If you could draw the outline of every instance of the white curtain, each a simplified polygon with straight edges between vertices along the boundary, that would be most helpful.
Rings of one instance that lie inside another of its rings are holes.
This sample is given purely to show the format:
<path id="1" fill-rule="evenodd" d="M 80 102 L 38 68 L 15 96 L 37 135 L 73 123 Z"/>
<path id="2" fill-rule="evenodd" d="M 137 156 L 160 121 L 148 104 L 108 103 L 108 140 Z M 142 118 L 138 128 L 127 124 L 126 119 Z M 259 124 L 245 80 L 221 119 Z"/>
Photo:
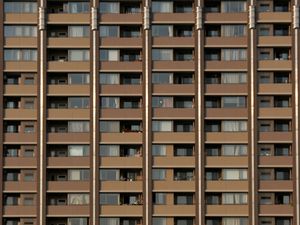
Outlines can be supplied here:
<path id="1" fill-rule="evenodd" d="M 105 181 L 114 181 L 119 180 L 120 174 L 119 175 L 119 170 L 115 169 L 100 169 L 100 180 Z"/>
<path id="2" fill-rule="evenodd" d="M 100 124 L 100 131 L 103 132 L 120 132 L 120 123 L 117 121 L 101 121 Z"/>
<path id="3" fill-rule="evenodd" d="M 247 77 L 246 73 L 221 73 L 221 83 L 231 83 L 229 84 L 238 83 L 246 83 L 247 81 Z"/>
<path id="4" fill-rule="evenodd" d="M 87 156 L 88 154 L 88 145 L 84 146 L 85 145 L 69 145 L 68 148 L 68 156 Z"/>
<path id="5" fill-rule="evenodd" d="M 120 11 L 119 3 L 117 2 L 100 2 L 100 8 L 99 6 L 100 12 L 101 13 L 119 13 Z"/>
<path id="6" fill-rule="evenodd" d="M 234 12 L 246 12 L 246 1 L 221 1 L 221 12 L 229 13 Z"/>
<path id="7" fill-rule="evenodd" d="M 224 217 L 223 220 L 223 225 L 244 225 L 240 223 L 240 218 L 230 218 L 232 217 L 228 218 Z"/>
<path id="8" fill-rule="evenodd" d="M 164 180 L 166 176 L 166 170 L 164 169 L 152 169 L 152 179 L 155 180 Z"/>
<path id="9" fill-rule="evenodd" d="M 101 107 L 104 108 L 119 108 L 120 106 L 120 98 L 118 97 L 102 97 L 101 100 Z"/>
<path id="10" fill-rule="evenodd" d="M 152 28 L 152 36 L 155 37 L 172 37 L 173 35 L 173 26 L 169 25 L 153 25 Z"/>
<path id="11" fill-rule="evenodd" d="M 69 61 L 88 61 L 89 59 L 89 50 L 69 50 L 68 53 L 69 57 Z"/>
<path id="12" fill-rule="evenodd" d="M 68 225 L 88 225 L 88 223 L 87 218 L 68 218 Z"/>
<path id="13" fill-rule="evenodd" d="M 166 145 L 152 145 L 152 155 L 155 156 L 165 156 L 166 154 Z"/>
<path id="14" fill-rule="evenodd" d="M 172 121 L 153 121 L 152 124 L 152 131 L 157 132 L 171 132 L 172 130 Z"/>
<path id="15" fill-rule="evenodd" d="M 116 73 L 100 73 L 100 84 L 119 84 L 120 82 L 120 75 Z"/>
<path id="16" fill-rule="evenodd" d="M 152 54 L 152 60 L 173 60 L 173 50 L 171 49 L 153 49 Z"/>
<path id="17" fill-rule="evenodd" d="M 84 205 L 89 204 L 89 194 L 68 194 L 68 205 Z"/>
<path id="18" fill-rule="evenodd" d="M 85 121 L 84 122 L 82 121 L 72 121 L 68 122 L 68 132 L 89 132 L 89 122 Z"/>
<path id="19" fill-rule="evenodd" d="M 100 224 L 103 225 L 120 225 L 120 218 L 105 218 L 101 217 L 100 220 Z"/>
<path id="20" fill-rule="evenodd" d="M 173 74 L 171 73 L 152 73 L 152 83 L 155 84 L 172 84 L 173 82 Z"/>
<path id="21" fill-rule="evenodd" d="M 222 148 L 222 155 L 227 156 L 239 156 L 246 155 L 247 153 L 247 145 L 223 145 Z"/>
<path id="22" fill-rule="evenodd" d="M 120 156 L 120 146 L 118 145 L 100 145 L 100 156 Z"/>
<path id="23" fill-rule="evenodd" d="M 240 180 L 247 179 L 247 169 L 224 169 L 223 172 L 223 179 L 226 180 Z"/>
<path id="24" fill-rule="evenodd" d="M 221 52 L 221 59 L 225 61 L 231 61 L 246 60 L 247 58 L 247 53 L 246 49 L 222 49 Z"/>
<path id="25" fill-rule="evenodd" d="M 119 35 L 119 27 L 117 26 L 100 26 L 100 37 L 118 37 Z"/>
<path id="26" fill-rule="evenodd" d="M 222 121 L 222 131 L 229 132 L 238 132 L 247 131 L 247 122 L 245 121 Z"/>
<path id="27" fill-rule="evenodd" d="M 226 37 L 236 37 L 245 36 L 246 34 L 246 26 L 244 25 L 222 25 L 221 28 L 221 36 Z"/>
<path id="28" fill-rule="evenodd" d="M 152 3 L 152 12 L 157 13 L 172 13 L 173 11 L 173 2 L 169 1 L 164 1 L 160 2 L 154 1 Z"/>

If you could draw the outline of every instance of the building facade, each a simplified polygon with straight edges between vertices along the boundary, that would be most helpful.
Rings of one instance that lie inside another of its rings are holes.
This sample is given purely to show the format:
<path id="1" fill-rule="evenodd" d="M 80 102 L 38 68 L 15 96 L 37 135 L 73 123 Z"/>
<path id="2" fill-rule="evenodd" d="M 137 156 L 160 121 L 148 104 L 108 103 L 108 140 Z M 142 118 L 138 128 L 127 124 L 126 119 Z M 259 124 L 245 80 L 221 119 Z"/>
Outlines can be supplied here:
<path id="1" fill-rule="evenodd" d="M 0 5 L 0 106 L 0 194 L 0 224 L 7 225 L 250 225 L 300 225 L 299 84 L 299 0 L 51 0 L 1 0 Z"/>

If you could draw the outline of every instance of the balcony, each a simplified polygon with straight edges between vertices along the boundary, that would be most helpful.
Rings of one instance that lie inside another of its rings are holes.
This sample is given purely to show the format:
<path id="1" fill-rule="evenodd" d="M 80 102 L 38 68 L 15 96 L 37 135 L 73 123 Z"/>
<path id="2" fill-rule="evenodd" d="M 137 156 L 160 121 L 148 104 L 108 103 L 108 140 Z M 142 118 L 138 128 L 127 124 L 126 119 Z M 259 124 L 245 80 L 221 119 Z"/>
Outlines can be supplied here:
<path id="1" fill-rule="evenodd" d="M 142 168 L 143 164 L 143 158 L 141 157 L 100 157 L 100 164 L 101 168 L 103 167 L 112 168 L 110 167 L 117 168 Z"/>
<path id="2" fill-rule="evenodd" d="M 292 68 L 292 61 L 290 60 L 259 60 L 258 63 L 258 70 L 260 70 L 264 71 L 264 70 L 268 71 L 272 71 L 276 70 L 280 71 L 291 70 Z"/>
<path id="3" fill-rule="evenodd" d="M 4 41 L 4 47 L 11 48 L 37 48 L 37 38 L 35 37 L 6 37 Z"/>
<path id="4" fill-rule="evenodd" d="M 142 110 L 141 108 L 135 109 L 131 109 L 125 108 L 127 109 L 122 108 L 120 109 L 101 109 L 100 112 L 100 116 L 103 120 L 104 118 L 115 119 L 142 119 Z"/>
<path id="5" fill-rule="evenodd" d="M 89 119 L 90 115 L 90 109 L 48 109 L 47 112 L 47 119 L 52 119 L 61 120 L 59 119 L 68 120 L 74 120 Z"/>
<path id="6" fill-rule="evenodd" d="M 261 12 L 257 14 L 259 15 L 258 16 L 257 21 L 259 23 L 274 23 L 278 22 L 283 23 L 291 23 L 292 21 L 292 16 L 291 12 Z"/>
<path id="7" fill-rule="evenodd" d="M 73 37 L 68 37 L 60 38 L 57 37 L 53 38 L 48 38 L 48 48 L 89 48 L 90 46 L 90 40 L 89 38 Z"/>
<path id="8" fill-rule="evenodd" d="M 267 181 L 261 180 L 258 185 L 259 191 L 272 191 L 270 192 L 277 191 L 292 191 L 293 189 L 293 181 L 291 180 L 265 180 Z"/>
<path id="9" fill-rule="evenodd" d="M 247 205 L 207 205 L 206 208 L 206 216 L 218 216 L 222 215 L 227 216 L 248 216 L 249 210 L 249 206 Z"/>
<path id="10" fill-rule="evenodd" d="M 37 190 L 37 184 L 36 182 L 32 182 L 16 181 L 4 181 L 4 185 L 3 190 L 6 192 L 27 192 L 31 193 L 32 192 L 36 192 Z"/>
<path id="11" fill-rule="evenodd" d="M 157 13 L 153 13 L 152 20 L 153 22 L 158 23 L 177 23 L 184 24 L 186 23 L 191 24 L 195 22 L 194 19 L 194 13 Z"/>
<path id="12" fill-rule="evenodd" d="M 271 83 L 267 84 L 259 84 L 258 89 L 258 93 L 261 94 L 267 95 L 268 93 L 269 95 L 276 94 L 292 94 L 292 84 L 290 83 Z"/>
<path id="13" fill-rule="evenodd" d="M 161 215 L 166 216 L 181 216 L 185 217 L 186 216 L 194 216 L 196 212 L 196 206 L 194 205 L 154 205 L 153 208 L 153 214 L 161 216 Z"/>
<path id="14" fill-rule="evenodd" d="M 242 70 L 243 71 L 247 71 L 248 66 L 246 60 L 236 61 L 217 61 L 213 60 L 215 61 L 206 61 L 205 64 L 205 71 L 238 71 Z"/>
<path id="15" fill-rule="evenodd" d="M 132 37 L 128 38 L 122 37 L 118 38 L 112 37 L 108 37 L 110 38 L 102 37 L 104 38 L 100 38 L 100 47 L 111 48 L 115 47 L 120 48 L 124 47 L 129 48 L 141 48 L 143 47 L 142 38 L 138 37 Z"/>
<path id="16" fill-rule="evenodd" d="M 47 160 L 47 167 L 50 168 L 89 168 L 90 158 L 88 157 L 48 157 Z"/>
<path id="17" fill-rule="evenodd" d="M 35 206 L 30 206 L 18 205 L 14 205 L 12 206 L 4 206 L 3 209 L 3 214 L 8 217 L 10 216 L 13 217 L 17 217 L 21 215 L 24 216 L 30 216 L 35 217 L 37 214 L 37 207 Z"/>
<path id="18" fill-rule="evenodd" d="M 100 190 L 102 191 L 106 191 L 123 192 L 142 192 L 143 188 L 143 181 L 139 180 L 137 181 L 100 181 Z"/>
<path id="19" fill-rule="evenodd" d="M 289 167 L 293 165 L 293 157 L 291 156 L 260 156 L 259 159 L 259 165 L 265 167 Z"/>
<path id="20" fill-rule="evenodd" d="M 37 85 L 4 85 L 4 95 L 17 96 L 36 96 L 37 94 Z"/>
<path id="21" fill-rule="evenodd" d="M 206 37 L 205 40 L 205 47 L 243 47 L 247 46 L 247 37 Z"/>
<path id="22" fill-rule="evenodd" d="M 247 118 L 248 116 L 248 109 L 246 108 L 206 108 L 205 117 L 207 119 L 224 119 L 228 118 L 232 119 L 239 118 Z"/>
<path id="23" fill-rule="evenodd" d="M 261 46 L 268 47 L 270 46 L 271 47 L 277 46 L 282 47 L 282 46 L 287 47 L 292 45 L 292 37 L 290 36 L 259 36 L 258 39 L 258 46 L 261 47 Z"/>
<path id="24" fill-rule="evenodd" d="M 153 191 L 175 191 L 173 190 L 184 192 L 194 192 L 195 190 L 195 181 L 175 181 L 171 180 L 173 181 L 153 181 Z"/>
<path id="25" fill-rule="evenodd" d="M 101 205 L 100 208 L 101 215 L 110 216 L 132 216 L 141 217 L 143 214 L 143 206 L 139 205 Z"/>
<path id="26" fill-rule="evenodd" d="M 260 205 L 259 208 L 259 215 L 262 216 L 266 215 L 267 216 L 273 215 L 276 216 L 293 216 L 293 214 L 294 210 L 292 205 L 276 205 L 272 204 L 274 205 Z"/>
<path id="27" fill-rule="evenodd" d="M 157 84 L 153 85 L 153 93 L 157 94 L 161 94 L 161 95 L 165 94 L 176 95 L 180 94 L 181 95 L 194 95 L 195 93 L 195 85 L 193 84 Z"/>
<path id="28" fill-rule="evenodd" d="M 64 95 L 67 96 L 71 96 L 75 95 L 77 96 L 86 95 L 86 96 L 90 94 L 90 86 L 88 85 L 48 85 L 48 95 L 54 96 L 56 95 L 60 96 Z"/>
<path id="29" fill-rule="evenodd" d="M 206 84 L 205 87 L 205 94 L 219 94 L 221 95 L 226 94 L 230 94 L 234 93 L 239 94 L 247 94 L 248 90 L 248 88 L 247 84 Z"/>
<path id="30" fill-rule="evenodd" d="M 47 23 L 50 24 L 86 24 L 90 24 L 90 13 L 50 13 L 48 14 Z"/>
<path id="31" fill-rule="evenodd" d="M 277 132 L 273 131 L 275 132 L 260 132 L 259 135 L 259 141 L 262 142 L 273 142 L 271 143 L 278 142 L 293 142 L 293 136 L 292 132 Z"/>
<path id="32" fill-rule="evenodd" d="M 88 181 L 48 181 L 47 184 L 47 191 L 50 192 L 88 192 L 90 188 L 90 182 Z"/>
<path id="33" fill-rule="evenodd" d="M 206 140 L 205 138 L 206 143 L 247 143 L 248 141 L 248 133 L 246 132 L 206 132 Z"/>
<path id="34" fill-rule="evenodd" d="M 37 118 L 37 110 L 33 109 L 4 109 L 4 117 L 5 119 L 14 120 L 36 120 Z"/>
<path id="35" fill-rule="evenodd" d="M 17 143 L 32 144 L 37 143 L 37 134 L 35 133 L 4 133 L 4 143 L 14 143 L 19 142 Z"/>
<path id="36" fill-rule="evenodd" d="M 260 108 L 258 113 L 258 117 L 261 119 L 266 118 L 278 118 L 283 119 L 287 118 L 292 118 L 292 109 L 291 107 L 285 108 L 269 107 L 271 108 Z"/>
<path id="37" fill-rule="evenodd" d="M 71 215 L 78 216 L 89 216 L 89 205 L 51 205 L 47 206 L 47 216 L 67 216 Z"/>
<path id="38" fill-rule="evenodd" d="M 242 167 L 248 167 L 248 157 L 246 156 L 218 156 L 214 157 L 210 156 L 207 156 L 206 159 L 206 163 L 205 167 L 217 168 L 228 167 L 237 167 L 235 168 Z"/>
<path id="39" fill-rule="evenodd" d="M 101 72 L 109 71 L 112 72 L 127 72 L 125 71 L 134 72 L 138 72 L 142 71 L 142 64 L 144 64 L 140 61 L 104 61 L 100 62 L 100 68 Z"/>
<path id="40" fill-rule="evenodd" d="M 8 62 L 4 62 L 4 71 L 7 72 L 36 72 L 37 70 L 37 62 L 35 61 L 6 61 Z"/>
<path id="41" fill-rule="evenodd" d="M 33 157 L 5 157 L 4 159 L 4 163 L 3 167 L 8 168 L 36 168 L 37 166 L 37 158 Z"/>
<path id="42" fill-rule="evenodd" d="M 90 141 L 90 134 L 88 133 L 48 133 L 47 140 L 48 143 L 85 143 L 89 143 Z"/>
<path id="43" fill-rule="evenodd" d="M 190 168 L 188 167 L 194 168 L 195 166 L 195 158 L 194 156 L 188 157 L 189 156 L 175 157 L 169 156 L 166 156 L 162 157 L 153 157 L 153 166 L 158 167 L 158 168 L 161 167 L 163 168 L 172 166 L 171 167 L 181 168 L 179 167 L 186 168 Z"/>
<path id="44" fill-rule="evenodd" d="M 88 61 L 49 61 L 48 64 L 48 72 L 89 72 L 90 68 L 90 62 Z"/>
<path id="45" fill-rule="evenodd" d="M 37 24 L 38 20 L 38 14 L 36 13 L 5 13 L 4 16 L 4 23 L 9 24 Z"/>
<path id="46" fill-rule="evenodd" d="M 180 47 L 193 47 L 194 45 L 195 40 L 194 37 L 153 37 L 152 42 L 153 47 L 175 47 L 173 46 Z"/>
<path id="47" fill-rule="evenodd" d="M 118 144 L 116 143 L 124 144 L 128 143 L 133 144 L 133 143 L 140 144 L 143 142 L 143 134 L 140 132 L 126 132 L 122 133 L 101 133 L 100 135 L 100 139 L 101 143 L 111 143 Z"/>
<path id="48" fill-rule="evenodd" d="M 173 70 L 180 71 L 194 71 L 195 69 L 195 65 L 194 61 L 152 61 L 152 64 L 153 70 L 160 71 L 175 71 Z"/>
<path id="49" fill-rule="evenodd" d="M 142 24 L 143 18 L 142 13 L 104 13 L 99 15 L 99 21 L 101 21 L 101 23 L 118 24 Z"/>
<path id="50" fill-rule="evenodd" d="M 236 13 L 223 13 L 219 12 L 217 13 L 206 13 L 205 16 L 205 20 L 203 20 L 207 23 L 217 23 L 221 24 L 226 23 L 230 24 L 231 23 L 239 23 L 243 22 L 246 24 L 248 19 L 248 15 L 246 12 Z"/>
<path id="51" fill-rule="evenodd" d="M 215 181 L 206 181 L 206 191 L 212 192 L 215 191 L 220 192 L 218 191 L 231 192 L 247 192 L 248 190 L 248 186 L 249 184 L 247 180 L 233 181 L 234 180 L 226 181 L 219 180 Z"/>
<path id="52" fill-rule="evenodd" d="M 153 142 L 158 143 L 194 143 L 195 141 L 195 133 L 193 132 L 153 132 Z"/>
<path id="53" fill-rule="evenodd" d="M 100 90 L 101 94 L 109 95 L 109 94 L 125 96 L 130 95 L 142 95 L 143 92 L 142 85 L 121 85 L 115 84 L 117 85 L 100 85 Z"/>
<path id="54" fill-rule="evenodd" d="M 152 117 L 162 119 L 173 119 L 171 118 L 178 119 L 194 119 L 195 115 L 195 109 L 193 108 L 154 108 Z"/>

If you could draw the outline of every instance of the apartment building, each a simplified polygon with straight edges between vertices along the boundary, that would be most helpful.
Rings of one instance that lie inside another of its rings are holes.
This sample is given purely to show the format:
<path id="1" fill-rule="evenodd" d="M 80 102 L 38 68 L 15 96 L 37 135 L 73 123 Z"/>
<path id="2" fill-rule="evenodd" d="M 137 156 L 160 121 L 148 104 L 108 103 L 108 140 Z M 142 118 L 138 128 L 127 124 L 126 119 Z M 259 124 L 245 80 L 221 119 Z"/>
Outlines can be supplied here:
<path id="1" fill-rule="evenodd" d="M 299 82 L 299 28 L 299 0 L 76 0 L 1 0 L 0 5 L 0 107 L 0 204 L 0 224 L 7 225 L 300 225 Z"/>

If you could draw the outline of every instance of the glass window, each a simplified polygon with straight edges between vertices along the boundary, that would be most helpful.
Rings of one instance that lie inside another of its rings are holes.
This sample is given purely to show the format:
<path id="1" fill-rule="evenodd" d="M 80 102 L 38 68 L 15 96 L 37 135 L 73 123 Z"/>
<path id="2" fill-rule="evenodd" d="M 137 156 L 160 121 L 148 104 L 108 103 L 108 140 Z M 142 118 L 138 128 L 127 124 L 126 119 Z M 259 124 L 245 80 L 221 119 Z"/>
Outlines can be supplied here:
<path id="1" fill-rule="evenodd" d="M 152 225 L 166 225 L 167 219 L 164 217 L 153 217 L 152 220 Z"/>
<path id="2" fill-rule="evenodd" d="M 184 205 L 193 204 L 193 195 L 191 194 L 177 194 L 175 197 L 175 204 L 180 205 Z"/>
<path id="3" fill-rule="evenodd" d="M 89 50 L 68 50 L 69 61 L 88 61 L 89 59 Z"/>
<path id="4" fill-rule="evenodd" d="M 90 11 L 90 7 L 88 2 L 68 2 L 64 7 L 64 11 L 68 13 L 89 13 Z"/>
<path id="5" fill-rule="evenodd" d="M 222 204 L 247 204 L 247 194 L 245 193 L 223 193 L 222 196 Z"/>
<path id="6" fill-rule="evenodd" d="M 80 181 L 89 180 L 89 169 L 69 169 L 68 172 L 68 180 L 75 180 Z"/>
<path id="7" fill-rule="evenodd" d="M 153 193 L 153 204 L 160 205 L 165 205 L 166 203 L 166 193 Z"/>
<path id="8" fill-rule="evenodd" d="M 242 108 L 246 107 L 246 98 L 244 97 L 222 97 L 223 105 L 224 108 Z"/>
<path id="9" fill-rule="evenodd" d="M 120 225 L 120 218 L 110 218 L 108 217 L 104 218 L 106 217 L 101 217 L 100 220 L 100 224 L 103 225 Z"/>
<path id="10" fill-rule="evenodd" d="M 247 58 L 247 53 L 246 49 L 222 49 L 221 52 L 221 59 L 225 61 L 229 61 L 246 60 Z"/>
<path id="11" fill-rule="evenodd" d="M 166 151 L 167 147 L 166 145 L 154 145 L 156 144 L 152 145 L 152 156 L 164 156 L 166 155 Z"/>
<path id="12" fill-rule="evenodd" d="M 89 122 L 87 121 L 69 121 L 68 124 L 68 132 L 89 132 Z"/>
<path id="13" fill-rule="evenodd" d="M 119 121 L 100 121 L 100 132 L 120 132 L 120 125 Z"/>
<path id="14" fill-rule="evenodd" d="M 29 125 L 25 125 L 24 129 L 24 133 L 31 133 L 35 132 L 34 129 L 34 125 L 27 124 Z"/>
<path id="15" fill-rule="evenodd" d="M 244 25 L 222 25 L 221 28 L 221 36 L 228 37 L 238 37 L 245 36 L 246 34 L 246 26 Z"/>
<path id="16" fill-rule="evenodd" d="M 88 225 L 88 219 L 86 218 L 68 218 L 68 225 Z"/>
<path id="17" fill-rule="evenodd" d="M 119 13 L 120 11 L 120 7 L 118 2 L 100 2 L 100 8 L 99 6 L 100 12 L 101 13 Z"/>
<path id="18" fill-rule="evenodd" d="M 119 180 L 120 175 L 119 174 L 119 170 L 115 169 L 100 169 L 100 180 L 105 181 L 115 181 Z"/>
<path id="19" fill-rule="evenodd" d="M 101 49 L 100 52 L 100 61 L 119 61 L 119 50 L 113 50 Z"/>
<path id="20" fill-rule="evenodd" d="M 247 169 L 223 169 L 223 179 L 226 180 L 243 180 L 247 179 Z"/>
<path id="21" fill-rule="evenodd" d="M 119 26 L 115 26 L 111 25 L 112 26 L 106 26 L 102 25 L 101 27 L 100 25 L 100 37 L 118 37 L 119 35 Z"/>
<path id="22" fill-rule="evenodd" d="M 18 157 L 18 151 L 19 153 L 18 149 L 12 148 L 8 149 L 5 150 L 5 155 L 3 156 L 8 157 Z"/>
<path id="23" fill-rule="evenodd" d="M 68 194 L 68 205 L 85 205 L 89 204 L 89 194 Z"/>
<path id="24" fill-rule="evenodd" d="M 175 225 L 193 225 L 193 219 L 181 218 L 177 218 L 173 220 L 175 220 Z"/>
<path id="25" fill-rule="evenodd" d="M 103 205 L 119 205 L 119 194 L 113 194 L 101 193 L 100 196 L 100 204 Z"/>
<path id="26" fill-rule="evenodd" d="M 34 150 L 32 149 L 25 149 L 24 152 L 24 157 L 34 157 Z"/>
<path id="27" fill-rule="evenodd" d="M 247 2 L 245 1 L 221 1 L 221 12 L 229 13 L 238 12 L 246 12 L 246 6 Z"/>
<path id="28" fill-rule="evenodd" d="M 68 100 L 68 108 L 74 108 L 72 109 L 81 108 L 89 108 L 89 98 L 87 97 L 69 97 Z"/>
<path id="29" fill-rule="evenodd" d="M 221 83 L 226 84 L 234 84 L 243 83 L 247 83 L 247 74 L 245 73 L 221 73 Z"/>
<path id="30" fill-rule="evenodd" d="M 36 13 L 37 11 L 37 2 L 4 2 L 4 12 L 7 13 Z"/>
<path id="31" fill-rule="evenodd" d="M 118 97 L 101 97 L 101 107 L 104 108 L 120 108 L 120 98 Z"/>
<path id="32" fill-rule="evenodd" d="M 68 145 L 68 156 L 88 156 L 89 154 L 89 145 Z"/>
<path id="33" fill-rule="evenodd" d="M 100 145 L 100 156 L 120 156 L 120 146 L 118 145 Z"/>
<path id="34" fill-rule="evenodd" d="M 192 156 L 193 154 L 193 146 L 175 146 L 174 144 L 174 156 Z"/>
<path id="35" fill-rule="evenodd" d="M 152 131 L 155 132 L 171 132 L 172 130 L 172 121 L 152 121 Z"/>
<path id="36" fill-rule="evenodd" d="M 152 83 L 155 84 L 172 84 L 173 82 L 173 74 L 171 73 L 152 73 Z"/>
<path id="37" fill-rule="evenodd" d="M 169 1 L 152 1 L 152 12 L 155 13 L 172 13 L 173 11 L 173 2 Z"/>
<path id="38" fill-rule="evenodd" d="M 169 25 L 152 25 L 152 36 L 155 37 L 172 37 L 173 35 L 173 26 Z"/>
<path id="39" fill-rule="evenodd" d="M 9 25 L 4 27 L 4 36 L 7 37 L 36 37 L 37 35 L 37 28 L 36 26 L 32 26 L 18 25 L 20 26 L 14 25 Z"/>
<path id="40" fill-rule="evenodd" d="M 100 84 L 119 84 L 120 82 L 120 75 L 116 73 L 100 73 Z"/>
<path id="41" fill-rule="evenodd" d="M 152 180 L 165 180 L 166 176 L 166 169 L 152 169 Z"/>
<path id="42" fill-rule="evenodd" d="M 222 145 L 222 155 L 225 156 L 246 156 L 247 154 L 247 145 Z"/>
<path id="43" fill-rule="evenodd" d="M 152 99 L 152 107 L 155 108 L 172 108 L 173 106 L 173 97 L 165 97 L 157 96 L 153 96 Z"/>
<path id="44" fill-rule="evenodd" d="M 24 181 L 29 182 L 35 181 L 34 180 L 34 174 L 31 172 L 27 173 L 25 173 L 24 176 Z"/>
<path id="45" fill-rule="evenodd" d="M 164 60 L 168 60 L 172 61 L 173 59 L 173 50 L 171 49 L 153 49 L 152 52 L 152 60 L 156 60 L 160 61 Z"/>
<path id="46" fill-rule="evenodd" d="M 26 49 L 7 49 L 5 50 L 4 51 L 4 60 L 7 61 L 36 61 L 37 59 L 37 52 L 36 50 Z"/>
<path id="47" fill-rule="evenodd" d="M 90 78 L 89 74 L 73 73 L 69 73 L 68 76 L 69 84 L 89 84 L 89 76 Z"/>
<path id="48" fill-rule="evenodd" d="M 247 218 L 239 217 L 223 217 L 222 222 L 223 220 L 223 225 L 248 225 L 248 220 Z"/>
<path id="49" fill-rule="evenodd" d="M 229 132 L 242 132 L 247 131 L 247 121 L 222 121 L 222 131 Z"/>
<path id="50" fill-rule="evenodd" d="M 69 37 L 89 37 L 89 33 L 90 31 L 89 26 L 69 26 L 68 29 L 68 33 Z"/>

